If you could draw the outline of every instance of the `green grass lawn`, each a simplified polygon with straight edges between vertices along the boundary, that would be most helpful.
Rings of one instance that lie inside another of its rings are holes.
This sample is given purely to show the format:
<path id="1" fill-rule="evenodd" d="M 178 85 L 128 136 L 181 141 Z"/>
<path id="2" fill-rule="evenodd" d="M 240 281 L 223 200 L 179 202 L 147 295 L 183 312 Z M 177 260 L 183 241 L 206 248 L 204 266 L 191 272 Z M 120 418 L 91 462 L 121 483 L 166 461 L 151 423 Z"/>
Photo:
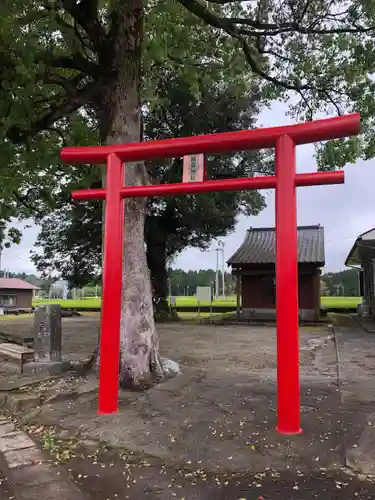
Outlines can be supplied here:
<path id="1" fill-rule="evenodd" d="M 326 296 L 321 298 L 321 307 L 330 308 L 356 308 L 358 304 L 362 304 L 362 297 L 334 297 Z"/>
<path id="2" fill-rule="evenodd" d="M 40 299 L 33 300 L 33 305 L 35 306 L 43 304 L 60 304 L 63 308 L 100 308 L 101 304 L 101 299 L 91 298 L 87 298 L 85 299 L 72 300 L 68 299 L 67 300 L 59 299 L 46 299 L 38 300 Z"/>
<path id="3" fill-rule="evenodd" d="M 101 299 L 91 298 L 86 298 L 84 299 L 73 300 L 67 299 L 68 300 L 58 299 L 52 299 L 34 300 L 32 305 L 49 304 L 47 303 L 59 304 L 66 308 L 73 308 L 77 307 L 82 308 L 96 308 L 101 306 Z M 195 297 L 183 297 L 177 297 L 177 306 L 197 306 L 197 302 Z M 224 305 L 234 306 L 236 305 L 236 301 L 235 297 L 231 297 L 227 299 L 220 299 L 213 302 L 213 306 L 226 306 Z M 209 306 L 211 304 L 208 302 L 203 302 L 199 305 L 205 306 Z"/>
<path id="4" fill-rule="evenodd" d="M 75 300 L 49 299 L 32 301 L 34 305 L 53 303 L 54 304 L 59 304 L 66 308 L 99 308 L 101 305 L 101 299 L 91 298 L 85 298 L 87 299 Z M 321 297 L 321 306 L 327 308 L 356 308 L 357 304 L 362 302 L 362 297 Z M 177 305 L 182 307 L 185 306 L 197 306 L 197 302 L 195 297 L 190 297 L 182 296 L 177 298 Z M 228 297 L 228 299 L 220 299 L 213 302 L 213 306 L 223 306 L 227 305 L 232 307 L 236 305 L 236 301 L 235 297 Z M 207 306 L 211 305 L 207 302 L 200 304 L 203 306 Z"/>

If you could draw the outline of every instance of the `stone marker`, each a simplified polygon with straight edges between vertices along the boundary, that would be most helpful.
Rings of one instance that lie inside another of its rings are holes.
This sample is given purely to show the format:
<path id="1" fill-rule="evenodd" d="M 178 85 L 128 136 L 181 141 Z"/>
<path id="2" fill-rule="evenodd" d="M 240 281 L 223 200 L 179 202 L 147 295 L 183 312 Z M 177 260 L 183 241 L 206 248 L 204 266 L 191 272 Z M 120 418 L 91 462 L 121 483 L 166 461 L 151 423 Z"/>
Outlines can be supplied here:
<path id="1" fill-rule="evenodd" d="M 61 315 L 61 306 L 54 304 L 46 304 L 38 307 L 35 312 L 34 337 L 35 360 L 38 361 L 57 362 L 61 362 L 62 338 Z"/>

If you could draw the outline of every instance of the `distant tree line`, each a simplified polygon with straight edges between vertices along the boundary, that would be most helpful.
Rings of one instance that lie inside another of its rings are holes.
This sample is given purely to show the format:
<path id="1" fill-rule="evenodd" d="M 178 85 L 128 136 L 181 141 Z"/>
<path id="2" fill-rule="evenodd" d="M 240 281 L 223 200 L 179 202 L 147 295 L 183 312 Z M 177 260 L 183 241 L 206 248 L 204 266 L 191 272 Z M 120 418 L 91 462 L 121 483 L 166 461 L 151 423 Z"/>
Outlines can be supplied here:
<path id="1" fill-rule="evenodd" d="M 321 295 L 328 296 L 360 296 L 359 283 L 359 273 L 354 269 L 350 269 L 339 272 L 322 274 L 321 279 Z"/>
<path id="2" fill-rule="evenodd" d="M 168 272 L 170 291 L 172 295 L 194 295 L 197 286 L 215 286 L 216 272 L 212 269 L 196 271 L 185 271 L 181 269 L 173 269 L 169 268 Z M 328 296 L 360 296 L 359 285 L 359 276 L 357 271 L 353 269 L 349 269 L 345 271 L 324 273 L 321 277 L 321 295 Z M 235 295 L 235 278 L 229 272 L 225 274 L 225 295 Z M 222 294 L 222 274 L 219 270 L 219 293 Z"/>
<path id="3" fill-rule="evenodd" d="M 197 286 L 215 286 L 216 276 L 216 271 L 212 269 L 201 270 L 197 271 L 185 271 L 181 269 L 176 269 L 168 268 L 167 272 L 168 278 L 168 292 L 174 296 L 181 296 L 185 295 L 190 296 L 195 294 Z M 351 269 L 334 273 L 326 273 L 321 276 L 321 295 L 326 296 L 360 296 L 358 271 Z M 42 279 L 33 274 L 28 274 L 24 272 L 18 273 L 7 271 L 0 271 L 0 277 L 16 278 L 21 279 L 38 287 L 43 291 L 48 294 L 55 280 Z M 84 297 L 93 296 L 101 296 L 101 279 L 86 283 Z M 235 295 L 235 277 L 226 272 L 224 276 L 225 278 L 225 295 Z M 222 274 L 219 270 L 219 294 L 223 295 L 222 284 Z M 75 288 L 72 282 L 70 286 L 69 298 L 73 298 L 72 290 Z M 77 291 L 75 299 L 80 297 L 79 291 Z"/>
<path id="4" fill-rule="evenodd" d="M 168 268 L 167 272 L 168 278 L 168 292 L 175 296 L 182 295 L 195 295 L 197 286 L 215 286 L 216 275 L 216 271 L 211 269 L 195 271 L 185 271 L 181 269 L 176 269 Z M 58 288 L 54 289 L 55 284 L 57 288 L 57 280 L 42 279 L 32 274 L 23 273 L 17 273 L 6 271 L 0 271 L 0 277 L 15 278 L 21 279 L 34 285 L 40 288 L 45 294 L 49 294 L 52 286 L 53 291 L 52 298 L 57 298 L 62 291 Z M 83 291 L 85 297 L 90 297 L 101 296 L 102 289 L 100 276 L 97 280 L 89 282 L 82 288 L 77 288 L 74 283 L 69 283 L 69 288 L 68 299 L 83 298 Z M 230 273 L 225 273 L 225 295 L 231 295 L 235 294 L 235 281 L 233 277 Z M 223 295 L 222 282 L 222 274 L 219 270 L 219 293 Z"/>
<path id="5" fill-rule="evenodd" d="M 195 271 L 185 271 L 181 269 L 177 269 L 167 268 L 167 295 L 178 296 L 190 296 L 195 295 L 197 286 L 211 286 L 215 287 L 216 277 L 216 271 L 211 269 Z M 68 296 L 70 298 L 81 298 L 84 292 L 84 297 L 95 296 L 101 296 L 102 289 L 101 284 L 101 276 L 97 280 L 89 282 L 83 288 L 76 288 L 72 282 L 69 287 L 70 289 Z M 225 295 L 231 295 L 235 294 L 235 281 L 233 277 L 230 273 L 225 273 Z M 219 270 L 219 294 L 223 296 L 222 279 L 222 272 Z M 154 289 L 155 298 L 157 294 Z"/>
<path id="6" fill-rule="evenodd" d="M 197 286 L 211 286 L 215 287 L 216 275 L 216 271 L 212 269 L 193 271 L 185 271 L 181 269 L 176 269 L 168 268 L 168 275 L 170 291 L 170 294 L 176 296 L 185 295 L 189 296 L 195 295 Z M 224 273 L 225 289 L 223 294 L 222 283 L 222 272 L 219 270 L 219 295 L 231 295 L 235 294 L 235 278 L 229 273 Z"/>

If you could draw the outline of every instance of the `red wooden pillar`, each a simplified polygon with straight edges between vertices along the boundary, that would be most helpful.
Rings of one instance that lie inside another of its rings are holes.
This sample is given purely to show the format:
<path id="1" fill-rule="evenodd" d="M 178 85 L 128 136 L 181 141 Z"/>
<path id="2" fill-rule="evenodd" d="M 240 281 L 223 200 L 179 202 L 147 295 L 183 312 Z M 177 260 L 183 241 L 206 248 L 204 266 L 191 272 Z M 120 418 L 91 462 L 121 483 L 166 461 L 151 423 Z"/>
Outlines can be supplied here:
<path id="1" fill-rule="evenodd" d="M 289 136 L 283 135 L 276 141 L 275 152 L 276 186 L 276 305 L 277 327 L 277 400 L 278 421 L 277 430 L 283 434 L 296 434 L 301 432 L 300 422 L 299 359 L 298 287 L 297 225 L 295 143 Z"/>
<path id="2" fill-rule="evenodd" d="M 99 396 L 98 413 L 107 414 L 116 412 L 118 408 L 119 369 L 120 353 L 120 332 L 122 289 L 122 267 L 124 220 L 124 202 L 121 196 L 121 191 L 124 181 L 124 164 L 116 154 L 110 154 L 107 159 L 106 194 L 104 240 L 103 284 L 100 353 Z"/>
<path id="3" fill-rule="evenodd" d="M 130 197 L 162 196 L 221 191 L 276 188 L 276 267 L 278 387 L 278 431 L 285 434 L 300 433 L 299 387 L 298 290 L 296 202 L 296 185 L 305 186 L 344 183 L 344 172 L 325 172 L 295 175 L 295 144 L 304 144 L 359 134 L 360 128 L 360 114 L 346 116 L 282 127 L 274 127 L 267 129 L 250 130 L 120 145 L 73 147 L 64 148 L 61 153 L 61 160 L 76 164 L 101 163 L 107 162 L 107 190 L 97 189 L 73 192 L 73 198 L 82 200 L 107 199 L 106 203 L 102 316 L 102 329 L 100 349 L 99 413 L 114 413 L 117 409 L 118 394 L 121 302 L 122 251 L 124 215 L 121 198 Z M 121 187 L 123 183 L 124 161 L 134 162 L 162 158 L 168 158 L 202 154 L 215 154 L 239 150 L 249 150 L 275 147 L 276 151 L 276 177 L 249 178 L 143 186 Z"/>

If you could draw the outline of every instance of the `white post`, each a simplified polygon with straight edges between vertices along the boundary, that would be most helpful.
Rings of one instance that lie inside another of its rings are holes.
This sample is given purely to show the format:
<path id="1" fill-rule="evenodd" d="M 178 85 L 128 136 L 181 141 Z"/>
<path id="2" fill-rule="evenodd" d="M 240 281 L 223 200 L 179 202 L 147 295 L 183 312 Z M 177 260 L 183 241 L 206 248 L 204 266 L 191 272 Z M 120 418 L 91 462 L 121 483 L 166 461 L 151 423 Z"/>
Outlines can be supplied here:
<path id="1" fill-rule="evenodd" d="M 222 292 L 223 298 L 224 300 L 226 295 L 225 286 L 225 261 L 224 248 L 224 244 L 222 241 Z"/>
<path id="2" fill-rule="evenodd" d="M 215 289 L 215 298 L 217 299 L 219 295 L 219 248 L 220 247 L 216 248 L 216 264 Z"/>

